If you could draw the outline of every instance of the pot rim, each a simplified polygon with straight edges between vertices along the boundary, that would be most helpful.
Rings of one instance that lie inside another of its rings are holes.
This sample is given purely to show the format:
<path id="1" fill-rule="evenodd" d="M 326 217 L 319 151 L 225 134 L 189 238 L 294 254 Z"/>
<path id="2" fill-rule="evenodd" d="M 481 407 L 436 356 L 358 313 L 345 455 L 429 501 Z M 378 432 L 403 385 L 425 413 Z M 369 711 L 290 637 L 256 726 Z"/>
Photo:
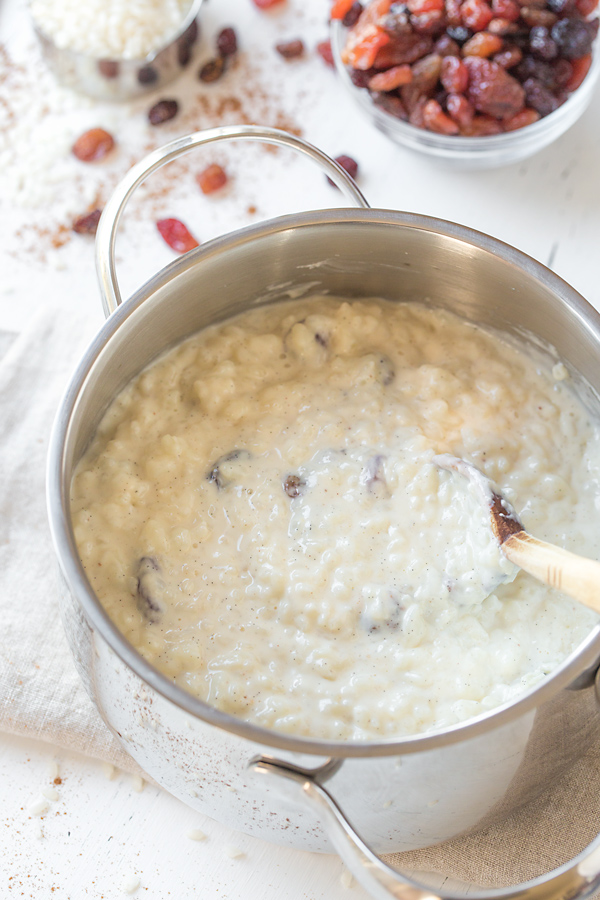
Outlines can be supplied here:
<path id="1" fill-rule="evenodd" d="M 565 303 L 587 330 L 593 332 L 600 346 L 600 315 L 578 292 L 545 266 L 512 246 L 468 227 L 433 217 L 382 209 L 331 209 L 281 216 L 216 238 L 168 264 L 141 287 L 108 318 L 82 357 L 62 397 L 50 438 L 47 473 L 47 504 L 51 536 L 60 567 L 70 590 L 80 605 L 89 624 L 128 667 L 152 689 L 190 715 L 264 746 L 323 757 L 351 758 L 409 754 L 452 744 L 504 725 L 540 705 L 598 664 L 600 657 L 600 622 L 554 672 L 533 688 L 513 700 L 451 727 L 414 736 L 373 741 L 335 741 L 293 735 L 268 729 L 226 713 L 195 697 L 173 683 L 145 660 L 123 636 L 110 619 L 90 586 L 79 558 L 70 521 L 69 486 L 65 484 L 65 448 L 76 403 L 100 354 L 121 325 L 149 297 L 178 275 L 233 246 L 238 246 L 269 235 L 299 228 L 332 224 L 347 226 L 365 221 L 426 231 L 455 239 L 501 258 L 516 268 L 534 276 Z"/>

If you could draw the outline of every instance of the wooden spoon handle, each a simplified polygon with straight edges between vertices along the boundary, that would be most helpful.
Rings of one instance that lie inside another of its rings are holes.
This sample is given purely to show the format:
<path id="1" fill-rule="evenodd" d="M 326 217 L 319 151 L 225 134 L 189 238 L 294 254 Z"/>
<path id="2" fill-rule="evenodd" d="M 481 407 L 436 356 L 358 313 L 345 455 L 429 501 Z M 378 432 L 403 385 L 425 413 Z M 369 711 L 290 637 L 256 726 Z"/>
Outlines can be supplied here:
<path id="1" fill-rule="evenodd" d="M 512 562 L 546 584 L 567 594 L 579 602 L 600 613 L 600 563 L 580 556 L 540 540 L 523 531 L 519 531 L 506 539 L 501 546 L 506 557 Z"/>

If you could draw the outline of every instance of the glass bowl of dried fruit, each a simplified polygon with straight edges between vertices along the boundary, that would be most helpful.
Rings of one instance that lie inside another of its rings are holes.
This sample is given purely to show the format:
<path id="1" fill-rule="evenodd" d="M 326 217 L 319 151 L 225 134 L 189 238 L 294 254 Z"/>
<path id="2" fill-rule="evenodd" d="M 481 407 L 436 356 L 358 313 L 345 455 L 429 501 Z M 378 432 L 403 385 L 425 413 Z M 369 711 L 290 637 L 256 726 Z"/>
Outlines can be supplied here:
<path id="1" fill-rule="evenodd" d="M 203 0 L 147 0 L 142 4 L 129 4 L 115 0 L 30 0 L 29 9 L 33 28 L 39 40 L 46 63 L 60 83 L 79 92 L 100 100 L 125 101 L 161 87 L 174 79 L 190 63 L 199 34 L 198 17 Z"/>
<path id="2" fill-rule="evenodd" d="M 600 73 L 600 54 L 596 51 L 598 22 L 595 12 L 599 0 L 405 0 L 371 0 L 366 5 L 348 0 L 335 0 L 332 10 L 332 48 L 336 66 L 347 89 L 377 127 L 398 144 L 457 168 L 487 168 L 516 162 L 542 149 L 572 126 L 587 107 Z"/>

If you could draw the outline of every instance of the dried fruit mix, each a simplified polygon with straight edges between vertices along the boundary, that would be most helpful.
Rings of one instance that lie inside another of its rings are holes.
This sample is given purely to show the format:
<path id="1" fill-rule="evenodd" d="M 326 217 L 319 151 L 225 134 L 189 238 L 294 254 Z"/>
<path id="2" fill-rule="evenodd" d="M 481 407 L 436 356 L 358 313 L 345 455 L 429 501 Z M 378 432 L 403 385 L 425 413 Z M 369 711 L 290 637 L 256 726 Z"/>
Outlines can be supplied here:
<path id="1" fill-rule="evenodd" d="M 591 18 L 599 0 L 405 0 L 373 0 L 358 11 L 350 0 L 334 0 L 331 17 L 347 23 L 350 12 L 350 26 L 342 56 L 354 85 L 368 90 L 376 106 L 395 117 L 425 129 L 445 135 L 482 136 L 523 128 L 556 110 L 582 82 L 590 66 L 593 42 L 598 30 L 598 18 Z"/>

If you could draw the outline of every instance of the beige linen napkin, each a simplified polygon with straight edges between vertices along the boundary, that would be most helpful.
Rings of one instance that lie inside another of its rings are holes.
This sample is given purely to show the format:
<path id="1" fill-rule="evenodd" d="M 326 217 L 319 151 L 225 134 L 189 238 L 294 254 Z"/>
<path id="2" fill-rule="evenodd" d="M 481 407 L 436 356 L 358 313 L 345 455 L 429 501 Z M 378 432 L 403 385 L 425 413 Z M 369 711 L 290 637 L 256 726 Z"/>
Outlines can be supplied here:
<path id="1" fill-rule="evenodd" d="M 10 345 L 0 363 L 0 646 L 0 729 L 52 742 L 116 764 L 132 772 L 137 766 L 114 741 L 85 692 L 74 667 L 61 626 L 54 579 L 55 565 L 45 509 L 45 466 L 49 432 L 62 393 L 77 359 L 101 322 L 55 309 L 41 314 L 28 330 L 11 342 L 11 335 L 0 335 L 0 353 Z M 595 837 L 600 825 L 600 746 L 584 755 L 565 775 L 549 783 L 535 803 L 526 804 L 507 816 L 496 815 L 494 822 L 469 835 L 429 849 L 390 856 L 388 861 L 406 871 L 433 873 L 489 887 L 513 884 L 548 871 L 575 855 Z M 512 789 L 519 796 L 518 777 Z"/>
<path id="2" fill-rule="evenodd" d="M 64 388 L 80 354 L 102 322 L 74 312 L 55 308 L 41 312 L 27 330 L 10 342 L 10 334 L 0 338 L 0 352 L 10 344 L 0 363 L 0 729 L 44 740 L 112 762 L 130 771 L 140 770 L 114 740 L 84 690 L 74 666 L 61 626 L 55 585 L 56 565 L 47 522 L 45 491 L 45 465 L 50 429 Z"/>

